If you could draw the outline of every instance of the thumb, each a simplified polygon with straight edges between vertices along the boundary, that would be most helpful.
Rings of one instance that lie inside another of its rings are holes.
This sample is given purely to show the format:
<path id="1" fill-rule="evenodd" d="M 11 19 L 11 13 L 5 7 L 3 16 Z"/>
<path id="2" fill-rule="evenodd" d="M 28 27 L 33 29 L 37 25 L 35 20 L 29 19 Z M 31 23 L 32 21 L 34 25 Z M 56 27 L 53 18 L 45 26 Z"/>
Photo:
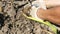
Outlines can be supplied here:
<path id="1" fill-rule="evenodd" d="M 46 19 L 47 15 L 47 10 L 41 9 L 42 8 L 38 9 L 38 11 L 36 13 L 38 17 L 42 19 Z"/>

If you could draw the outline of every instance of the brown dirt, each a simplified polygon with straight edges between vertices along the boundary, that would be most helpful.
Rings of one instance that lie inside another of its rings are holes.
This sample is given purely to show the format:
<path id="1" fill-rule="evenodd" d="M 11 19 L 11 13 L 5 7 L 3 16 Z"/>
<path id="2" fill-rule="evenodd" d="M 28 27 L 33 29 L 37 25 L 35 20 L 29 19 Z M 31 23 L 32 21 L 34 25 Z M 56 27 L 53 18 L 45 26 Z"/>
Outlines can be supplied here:
<path id="1" fill-rule="evenodd" d="M 10 0 L 11 1 L 7 0 L 2 0 L 1 2 L 0 0 L 0 5 L 1 9 L 0 14 L 0 34 L 50 34 L 46 31 L 48 31 L 53 34 L 55 33 L 53 32 L 52 32 L 50 28 L 48 26 L 37 22 L 26 18 L 22 15 L 22 12 L 28 13 L 30 12 L 28 12 L 31 7 L 31 4 L 30 4 L 26 1 L 23 2 L 22 0 L 18 1 L 14 1 L 14 3 Z M 19 2 L 20 2 L 20 3 L 19 4 Z"/>

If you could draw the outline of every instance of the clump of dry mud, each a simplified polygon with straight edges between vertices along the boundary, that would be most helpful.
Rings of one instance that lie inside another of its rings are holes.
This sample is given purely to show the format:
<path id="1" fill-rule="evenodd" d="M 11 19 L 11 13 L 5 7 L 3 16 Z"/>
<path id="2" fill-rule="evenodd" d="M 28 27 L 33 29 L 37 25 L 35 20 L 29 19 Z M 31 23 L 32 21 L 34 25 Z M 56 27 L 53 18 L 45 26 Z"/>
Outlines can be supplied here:
<path id="1" fill-rule="evenodd" d="M 54 32 L 52 32 L 52 31 L 47 25 L 41 24 L 35 21 L 28 19 L 22 15 L 22 12 L 28 13 L 26 12 L 30 13 L 28 12 L 31 7 L 31 4 L 29 4 L 33 1 L 31 0 L 27 1 L 29 0 L 1 0 L 0 3 L 0 34 L 49 34 L 48 31 L 52 34 L 54 34 Z"/>

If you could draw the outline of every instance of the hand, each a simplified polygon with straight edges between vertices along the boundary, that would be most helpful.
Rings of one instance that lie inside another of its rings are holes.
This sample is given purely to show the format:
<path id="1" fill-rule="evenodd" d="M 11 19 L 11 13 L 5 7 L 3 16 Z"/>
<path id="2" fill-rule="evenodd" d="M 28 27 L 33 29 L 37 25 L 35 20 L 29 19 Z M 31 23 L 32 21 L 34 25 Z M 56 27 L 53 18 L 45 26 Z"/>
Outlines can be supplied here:
<path id="1" fill-rule="evenodd" d="M 43 19 L 46 20 L 47 20 L 55 24 L 60 25 L 60 6 L 56 6 L 58 7 L 49 8 L 51 9 L 44 10 L 40 8 L 39 10 L 38 8 L 37 15 L 38 17 Z"/>

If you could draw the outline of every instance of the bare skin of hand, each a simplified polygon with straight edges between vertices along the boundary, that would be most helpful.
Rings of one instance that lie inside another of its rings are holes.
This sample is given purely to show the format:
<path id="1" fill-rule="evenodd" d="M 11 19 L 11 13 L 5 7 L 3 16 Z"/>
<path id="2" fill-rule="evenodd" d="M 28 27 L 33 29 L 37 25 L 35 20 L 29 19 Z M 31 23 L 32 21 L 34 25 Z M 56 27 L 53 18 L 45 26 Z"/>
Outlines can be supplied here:
<path id="1" fill-rule="evenodd" d="M 42 8 L 38 9 L 37 14 L 38 17 L 43 19 L 46 20 L 47 20 L 55 24 L 60 25 L 60 6 L 57 6 L 46 10 L 40 9 Z"/>

